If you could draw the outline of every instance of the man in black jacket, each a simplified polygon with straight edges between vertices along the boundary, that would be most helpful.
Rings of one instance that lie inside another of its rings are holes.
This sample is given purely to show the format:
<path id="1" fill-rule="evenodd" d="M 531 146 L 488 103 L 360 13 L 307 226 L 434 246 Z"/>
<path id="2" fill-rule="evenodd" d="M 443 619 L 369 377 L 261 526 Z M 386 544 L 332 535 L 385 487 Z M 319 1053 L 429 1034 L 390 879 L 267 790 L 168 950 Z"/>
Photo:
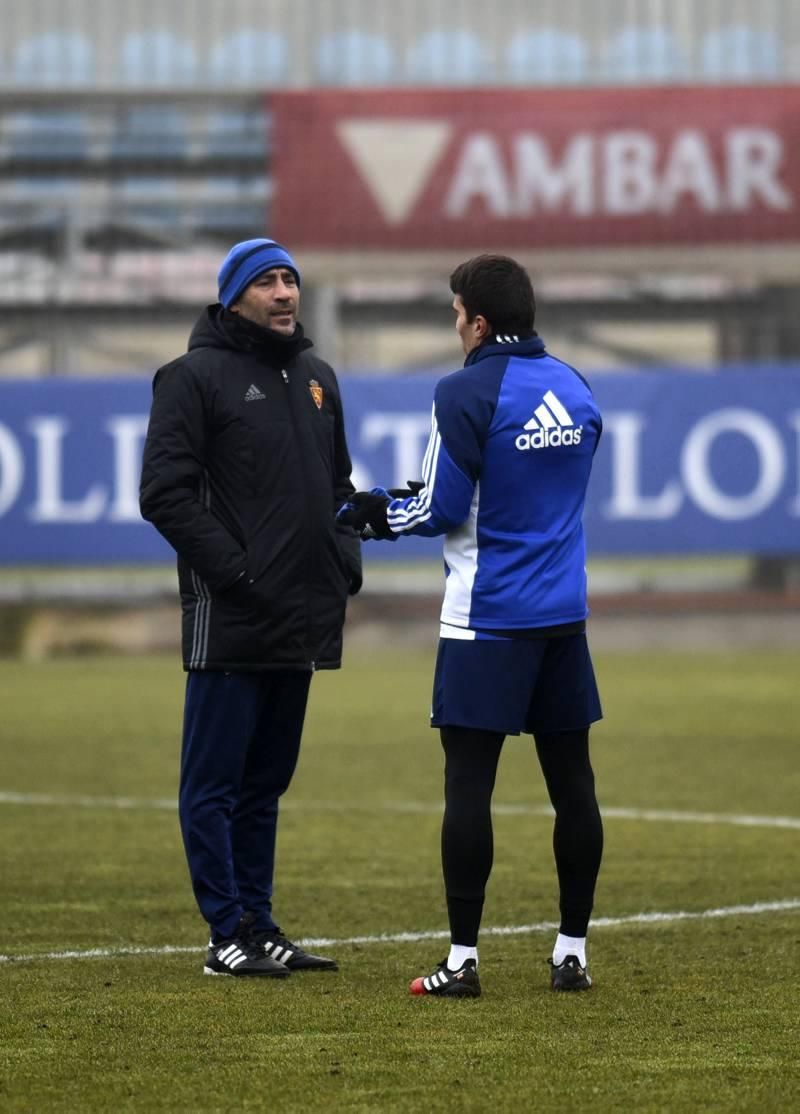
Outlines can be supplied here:
<path id="1" fill-rule="evenodd" d="M 335 525 L 335 511 L 353 491 L 339 390 L 333 369 L 315 356 L 298 320 L 300 272 L 286 249 L 272 240 L 256 239 L 234 246 L 219 273 L 219 303 L 205 309 L 191 335 L 187 354 L 158 370 L 143 463 L 140 511 L 176 549 L 182 610 L 183 662 L 188 672 L 181 762 L 180 821 L 195 897 L 212 933 L 204 973 L 282 977 L 297 969 L 335 969 L 335 961 L 308 954 L 284 936 L 272 916 L 273 871 L 279 796 L 288 788 L 297 760 L 311 675 L 316 668 L 339 668 L 346 599 L 361 587 L 360 541 L 350 528 Z"/>

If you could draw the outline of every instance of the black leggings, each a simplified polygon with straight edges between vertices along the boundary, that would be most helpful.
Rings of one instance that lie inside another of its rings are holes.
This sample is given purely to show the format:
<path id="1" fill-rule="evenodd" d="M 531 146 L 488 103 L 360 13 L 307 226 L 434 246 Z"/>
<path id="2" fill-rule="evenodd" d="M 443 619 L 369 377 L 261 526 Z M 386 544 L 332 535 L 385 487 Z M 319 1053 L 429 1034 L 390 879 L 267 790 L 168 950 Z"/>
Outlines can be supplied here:
<path id="1" fill-rule="evenodd" d="M 490 804 L 504 735 L 461 727 L 442 727 L 440 732 L 445 755 L 445 810 L 442 831 L 442 859 L 452 943 L 468 946 L 476 946 L 486 887 L 493 861 L 493 836 Z M 534 735 L 537 752 L 555 814 L 553 845 L 560 890 L 561 933 L 579 938 L 586 935 L 603 848 L 603 834 L 588 746 L 589 729 L 579 731 Z"/>

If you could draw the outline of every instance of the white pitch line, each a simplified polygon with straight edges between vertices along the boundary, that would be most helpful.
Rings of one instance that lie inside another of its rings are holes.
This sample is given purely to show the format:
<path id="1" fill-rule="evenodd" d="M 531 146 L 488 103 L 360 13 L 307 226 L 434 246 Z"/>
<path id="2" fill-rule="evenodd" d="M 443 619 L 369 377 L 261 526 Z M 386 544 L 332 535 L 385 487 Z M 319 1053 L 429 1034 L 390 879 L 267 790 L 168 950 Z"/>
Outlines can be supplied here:
<path id="1" fill-rule="evenodd" d="M 718 813 L 698 811 L 643 809 L 601 806 L 601 812 L 604 818 L 636 821 L 689 823 L 800 830 L 800 818 L 792 817 Z M 35 793 L 0 792 L 0 804 L 27 806 L 66 807 L 177 812 L 177 800 L 170 798 L 144 798 Z M 405 801 L 369 803 L 312 802 L 289 800 L 283 802 L 281 807 L 290 811 L 377 812 L 441 815 L 443 804 L 426 802 Z M 492 811 L 499 816 L 531 816 L 552 817 L 553 813 L 550 805 L 503 804 L 495 803 Z"/>
<path id="2" fill-rule="evenodd" d="M 777 816 L 744 815 L 672 810 L 634 809 L 615 807 L 600 807 L 603 818 L 629 820 L 679 822 L 709 824 L 713 825 L 720 824 L 747 827 L 779 828 L 800 830 L 800 818 Z"/>
<path id="3" fill-rule="evenodd" d="M 22 793 L 6 791 L 0 793 L 0 804 L 27 806 L 66 807 L 152 811 L 157 810 L 177 811 L 177 800 L 169 798 L 135 798 L 112 796 L 97 796 L 39 793 Z"/>
<path id="4" fill-rule="evenodd" d="M 699 911 L 678 911 L 642 913 L 618 917 L 601 917 L 591 920 L 591 929 L 614 928 L 629 925 L 658 925 L 686 921 L 717 919 L 800 910 L 800 898 L 716 908 Z M 157 947 L 132 946 L 117 948 L 102 948 L 22 955 L 0 955 L 0 963 L 21 963 L 42 960 L 57 960 L 107 958 L 118 958 L 130 956 L 161 956 L 177 954 L 197 954 L 205 949 L 194 946 L 180 946 L 166 945 Z M 413 943 L 450 938 L 449 930 L 430 931 L 356 936 L 343 938 L 310 938 L 297 941 L 301 946 L 313 948 L 396 943 Z M 558 930 L 559 921 L 548 921 L 515 926 L 494 926 L 481 929 L 481 936 L 518 936 Z"/>

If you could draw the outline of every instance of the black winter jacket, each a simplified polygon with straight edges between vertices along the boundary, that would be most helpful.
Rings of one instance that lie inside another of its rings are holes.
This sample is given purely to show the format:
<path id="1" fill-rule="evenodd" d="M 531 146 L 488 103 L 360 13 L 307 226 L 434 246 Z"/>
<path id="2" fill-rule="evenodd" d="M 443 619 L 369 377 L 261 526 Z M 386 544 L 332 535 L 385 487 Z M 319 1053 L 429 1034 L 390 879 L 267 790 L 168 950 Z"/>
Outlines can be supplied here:
<path id="1" fill-rule="evenodd" d="M 183 621 L 182 636 L 185 670 L 257 671 L 281 668 L 337 668 L 340 664 L 346 597 L 361 586 L 360 542 L 352 530 L 336 526 L 334 513 L 353 490 L 338 384 L 330 366 L 314 356 L 299 324 L 292 338 L 261 328 L 216 305 L 206 308 L 191 335 L 188 353 L 157 371 L 143 463 L 140 497 L 141 512 L 176 549 Z"/>

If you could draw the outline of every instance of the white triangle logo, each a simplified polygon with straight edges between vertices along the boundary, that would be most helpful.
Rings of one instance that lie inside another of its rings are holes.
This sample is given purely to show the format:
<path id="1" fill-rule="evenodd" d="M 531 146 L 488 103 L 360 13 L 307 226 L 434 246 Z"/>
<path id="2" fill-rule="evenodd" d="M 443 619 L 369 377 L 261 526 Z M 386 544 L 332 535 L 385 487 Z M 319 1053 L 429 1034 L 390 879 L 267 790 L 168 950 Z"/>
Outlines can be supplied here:
<path id="1" fill-rule="evenodd" d="M 396 118 L 376 118 L 368 120 L 360 119 L 342 120 L 337 125 L 337 133 L 341 142 L 368 186 L 386 222 L 393 225 L 401 224 L 409 215 L 423 191 L 438 160 L 451 136 L 452 126 L 444 121 L 403 120 Z"/>

